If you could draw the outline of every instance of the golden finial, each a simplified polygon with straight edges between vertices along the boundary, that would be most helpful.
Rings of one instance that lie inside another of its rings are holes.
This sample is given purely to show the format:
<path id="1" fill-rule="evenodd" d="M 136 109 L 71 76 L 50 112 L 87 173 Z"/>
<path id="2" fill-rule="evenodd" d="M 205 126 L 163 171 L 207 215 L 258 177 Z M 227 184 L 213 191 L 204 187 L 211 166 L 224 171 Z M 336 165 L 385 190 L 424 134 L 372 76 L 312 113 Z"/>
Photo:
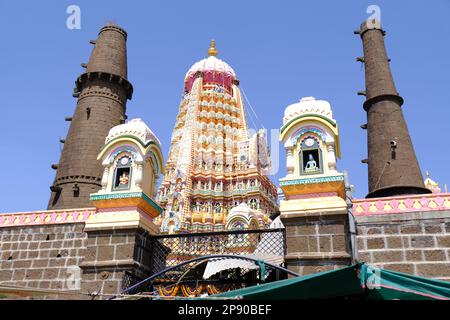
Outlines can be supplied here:
<path id="1" fill-rule="evenodd" d="M 208 55 L 211 56 L 215 56 L 219 53 L 218 52 L 215 45 L 215 41 L 213 38 L 210 43 L 210 47 L 208 51 Z"/>

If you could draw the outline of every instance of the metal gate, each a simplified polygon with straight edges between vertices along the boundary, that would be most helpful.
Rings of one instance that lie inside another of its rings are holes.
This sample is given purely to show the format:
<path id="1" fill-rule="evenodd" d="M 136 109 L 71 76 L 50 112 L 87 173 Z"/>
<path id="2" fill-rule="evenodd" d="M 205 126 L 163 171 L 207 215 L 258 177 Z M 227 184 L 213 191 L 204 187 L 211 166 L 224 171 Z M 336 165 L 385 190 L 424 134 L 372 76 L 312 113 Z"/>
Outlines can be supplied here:
<path id="1" fill-rule="evenodd" d="M 283 258 L 286 254 L 286 238 L 285 229 L 263 229 L 259 230 L 240 230 L 213 232 L 160 235 L 152 237 L 151 252 L 151 275 L 160 274 L 148 281 L 134 277 L 130 274 L 124 279 L 122 292 L 129 294 L 146 293 L 155 296 L 165 297 L 186 296 L 197 296 L 213 294 L 255 284 L 259 282 L 267 282 L 287 278 L 287 273 L 281 271 L 285 265 L 283 260 L 278 268 L 267 265 L 263 266 L 264 276 L 259 267 L 258 271 L 253 268 L 239 267 L 224 271 L 205 279 L 202 276 L 208 261 L 208 257 L 218 255 L 231 255 L 236 256 L 249 255 L 253 257 L 279 257 Z M 189 263 L 182 263 L 193 259 L 197 259 Z M 233 259 L 231 259 L 231 263 L 233 267 Z"/>

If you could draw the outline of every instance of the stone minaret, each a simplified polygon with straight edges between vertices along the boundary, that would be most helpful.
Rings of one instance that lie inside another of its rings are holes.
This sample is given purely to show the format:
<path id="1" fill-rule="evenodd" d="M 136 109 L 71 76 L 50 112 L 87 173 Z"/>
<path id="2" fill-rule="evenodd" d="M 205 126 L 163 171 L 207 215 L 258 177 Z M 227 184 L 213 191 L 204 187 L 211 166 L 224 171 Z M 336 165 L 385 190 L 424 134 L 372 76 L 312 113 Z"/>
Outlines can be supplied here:
<path id="1" fill-rule="evenodd" d="M 366 91 L 358 93 L 367 96 L 363 106 L 367 114 L 367 124 L 360 127 L 367 129 L 368 139 L 368 159 L 362 161 L 368 163 L 369 191 L 367 198 L 393 196 L 407 194 L 418 194 L 431 192 L 424 185 L 421 172 L 402 111 L 403 98 L 397 92 L 392 76 L 384 43 L 385 32 L 373 20 L 362 24 L 360 30 L 354 32 L 360 35 L 363 43 L 364 57 L 356 59 L 365 63 L 365 73 Z"/>
<path id="2" fill-rule="evenodd" d="M 71 123 L 67 137 L 64 141 L 64 147 L 59 163 L 51 166 L 58 171 L 52 186 L 48 209 L 58 209 L 92 207 L 88 196 L 101 188 L 102 166 L 97 157 L 108 133 L 111 128 L 125 121 L 126 101 L 131 98 L 133 90 L 132 86 L 127 79 L 127 62 L 126 45 L 127 33 L 121 28 L 112 24 L 108 24 L 101 29 L 97 40 L 90 42 L 95 45 L 88 64 L 81 64 L 86 68 L 86 72 L 79 76 L 75 83 L 75 87 L 73 96 L 78 98 L 76 110 L 72 118 L 65 118 Z"/>

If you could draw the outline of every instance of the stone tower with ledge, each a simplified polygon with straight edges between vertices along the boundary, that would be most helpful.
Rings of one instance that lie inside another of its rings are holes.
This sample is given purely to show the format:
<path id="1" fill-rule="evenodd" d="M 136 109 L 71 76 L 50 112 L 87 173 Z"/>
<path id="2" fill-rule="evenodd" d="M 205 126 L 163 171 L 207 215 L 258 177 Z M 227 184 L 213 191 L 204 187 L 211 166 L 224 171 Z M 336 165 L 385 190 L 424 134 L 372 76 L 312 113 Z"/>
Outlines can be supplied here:
<path id="1" fill-rule="evenodd" d="M 65 118 L 71 122 L 68 134 L 64 141 L 64 147 L 58 164 L 51 165 L 53 169 L 57 170 L 53 184 L 50 188 L 51 192 L 47 210 L 86 208 L 91 206 L 89 198 L 90 194 L 97 191 L 101 188 L 102 166 L 97 157 L 106 136 L 111 128 L 125 121 L 126 101 L 132 97 L 133 87 L 127 79 L 127 63 L 126 44 L 127 34 L 125 30 L 113 24 L 108 24 L 101 29 L 96 40 L 90 42 L 95 45 L 88 63 L 82 65 L 87 70 L 77 78 L 73 95 L 78 99 L 76 109 L 72 117 Z"/>

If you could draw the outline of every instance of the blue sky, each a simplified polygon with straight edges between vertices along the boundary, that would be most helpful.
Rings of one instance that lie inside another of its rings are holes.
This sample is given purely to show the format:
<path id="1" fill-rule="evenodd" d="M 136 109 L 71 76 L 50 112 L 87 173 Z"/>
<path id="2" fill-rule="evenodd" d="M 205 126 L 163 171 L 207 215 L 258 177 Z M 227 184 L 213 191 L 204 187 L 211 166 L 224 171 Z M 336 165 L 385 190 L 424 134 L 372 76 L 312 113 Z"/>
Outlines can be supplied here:
<path id="1" fill-rule="evenodd" d="M 45 209 L 50 193 L 49 189 L 55 174 L 50 165 L 58 162 L 60 154 L 59 139 L 66 136 L 69 125 L 63 118 L 72 115 L 77 101 L 71 95 L 75 78 L 84 71 L 79 64 L 87 61 L 92 47 L 88 41 L 96 38 L 99 29 L 110 20 L 118 24 L 128 31 L 128 75 L 134 87 L 134 97 L 127 105 L 129 118 L 141 117 L 160 138 L 166 157 L 182 92 L 184 74 L 193 63 L 205 57 L 211 37 L 216 39 L 220 57 L 233 67 L 250 102 L 266 128 L 280 128 L 285 107 L 307 95 L 330 101 L 340 127 L 342 159 L 337 163 L 340 170 L 348 169 L 358 198 L 367 194 L 367 167 L 359 161 L 367 156 L 366 133 L 359 126 L 366 121 L 362 106 L 364 98 L 355 94 L 359 90 L 364 90 L 364 69 L 354 58 L 363 54 L 361 40 L 352 33 L 368 15 L 365 8 L 372 3 L 380 6 L 382 23 L 387 32 L 385 39 L 397 88 L 405 100 L 404 112 L 422 171 L 430 170 L 432 177 L 443 185 L 450 182 L 449 158 L 450 84 L 449 0 L 421 1 L 185 1 L 12 1 L 0 0 L 0 26 L 2 31 L 2 44 L 0 53 L 2 118 L 0 132 L 3 139 L 2 180 L 0 184 L 0 212 L 25 211 Z M 66 7 L 76 3 L 81 9 L 81 30 L 66 29 Z M 285 154 L 281 147 L 280 158 L 281 169 L 273 181 L 285 175 Z"/>

